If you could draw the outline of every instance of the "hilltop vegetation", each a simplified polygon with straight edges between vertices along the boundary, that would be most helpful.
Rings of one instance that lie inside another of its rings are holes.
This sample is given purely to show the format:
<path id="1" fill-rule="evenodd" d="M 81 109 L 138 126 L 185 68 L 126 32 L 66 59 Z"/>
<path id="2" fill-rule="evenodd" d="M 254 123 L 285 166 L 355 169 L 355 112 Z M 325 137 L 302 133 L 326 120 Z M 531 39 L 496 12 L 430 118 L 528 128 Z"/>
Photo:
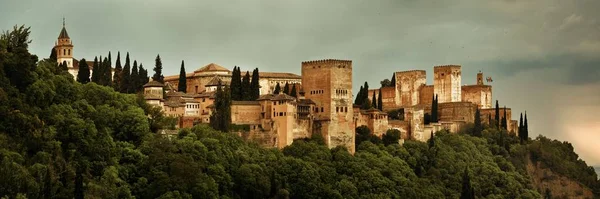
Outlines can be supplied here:
<path id="1" fill-rule="evenodd" d="M 476 198 L 538 198 L 551 194 L 539 189 L 533 183 L 526 167 L 532 162 L 538 163 L 555 173 L 579 183 L 588 191 L 593 190 L 597 197 L 600 193 L 600 184 L 594 171 L 578 158 L 569 143 L 550 140 L 540 136 L 521 145 L 519 138 L 487 127 L 480 136 L 471 136 L 467 128 L 464 133 L 453 134 L 443 131 L 439 132 L 427 143 L 407 141 L 402 146 L 387 139 L 383 141 L 370 137 L 361 140 L 353 157 L 342 147 L 328 149 L 318 138 L 299 140 L 282 150 L 262 148 L 255 144 L 245 142 L 238 136 L 200 125 L 190 129 L 182 129 L 178 136 L 168 139 L 155 134 L 157 129 L 173 125 L 170 119 L 162 115 L 159 109 L 148 106 L 137 95 L 119 93 L 110 87 L 100 86 L 93 83 L 81 84 L 52 60 L 41 60 L 27 52 L 29 29 L 16 26 L 14 31 L 4 33 L 0 38 L 0 195 L 10 198 L 420 198 L 459 198 L 467 186 Z"/>

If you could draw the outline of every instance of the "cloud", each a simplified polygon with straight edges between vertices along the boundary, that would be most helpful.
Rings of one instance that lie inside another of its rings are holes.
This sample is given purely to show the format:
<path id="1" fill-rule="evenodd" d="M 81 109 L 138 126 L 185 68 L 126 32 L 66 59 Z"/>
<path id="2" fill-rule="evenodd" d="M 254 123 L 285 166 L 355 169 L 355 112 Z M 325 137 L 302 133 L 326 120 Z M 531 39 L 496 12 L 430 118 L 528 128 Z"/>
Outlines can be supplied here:
<path id="1" fill-rule="evenodd" d="M 560 25 L 559 29 L 562 30 L 570 27 L 581 23 L 583 21 L 583 17 L 579 15 L 575 14 L 572 14 L 564 19 L 562 24 Z"/>

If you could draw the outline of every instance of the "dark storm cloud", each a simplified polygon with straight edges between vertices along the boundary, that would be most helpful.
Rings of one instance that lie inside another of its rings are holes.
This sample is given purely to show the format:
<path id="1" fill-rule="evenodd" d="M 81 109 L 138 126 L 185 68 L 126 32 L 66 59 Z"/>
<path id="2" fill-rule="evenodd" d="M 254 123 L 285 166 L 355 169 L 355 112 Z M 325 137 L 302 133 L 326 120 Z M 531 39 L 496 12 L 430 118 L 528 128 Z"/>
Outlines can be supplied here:
<path id="1" fill-rule="evenodd" d="M 375 88 L 381 79 L 390 78 L 394 71 L 426 69 L 430 83 L 434 65 L 459 64 L 463 66 L 463 84 L 475 84 L 475 75 L 479 70 L 494 78 L 494 96 L 517 112 L 528 110 L 532 116 L 532 128 L 552 137 L 569 139 L 563 134 L 578 134 L 574 132 L 565 133 L 555 129 L 570 124 L 557 117 L 576 105 L 569 102 L 579 98 L 556 100 L 559 96 L 570 96 L 575 93 L 585 100 L 577 103 L 588 103 L 600 98 L 588 92 L 600 89 L 599 77 L 600 43 L 600 0 L 449 0 L 388 0 L 376 1 L 330 0 L 326 1 L 312 0 L 293 1 L 289 0 L 260 0 L 208 1 L 186 0 L 169 1 L 157 0 L 61 0 L 0 0 L 0 29 L 7 30 L 17 23 L 32 26 L 31 51 L 43 58 L 48 55 L 60 31 L 63 16 L 67 17 L 67 28 L 75 46 L 74 57 L 89 59 L 112 51 L 114 60 L 117 51 L 130 52 L 131 58 L 143 63 L 146 68 L 152 68 L 157 53 L 162 56 L 165 75 L 178 75 L 180 60 L 185 60 L 187 72 L 213 62 L 228 68 L 238 65 L 245 70 L 259 67 L 261 71 L 280 71 L 300 73 L 300 62 L 308 60 L 331 58 L 354 60 L 353 80 L 355 92 L 365 80 Z M 587 88 L 573 93 L 573 87 Z M 585 153 L 581 157 L 591 157 L 594 153 Z M 600 164 L 600 158 L 595 158 L 595 163 Z"/>

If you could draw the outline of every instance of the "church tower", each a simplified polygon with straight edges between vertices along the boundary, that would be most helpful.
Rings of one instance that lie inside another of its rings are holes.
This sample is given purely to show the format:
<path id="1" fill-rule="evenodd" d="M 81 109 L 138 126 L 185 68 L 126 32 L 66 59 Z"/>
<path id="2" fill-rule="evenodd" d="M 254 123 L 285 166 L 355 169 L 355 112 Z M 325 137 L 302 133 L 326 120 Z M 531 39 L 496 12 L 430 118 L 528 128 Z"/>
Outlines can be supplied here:
<path id="1" fill-rule="evenodd" d="M 66 30 L 65 25 L 65 20 L 63 17 L 63 27 L 59 35 L 56 43 L 54 49 L 56 52 L 58 65 L 64 62 L 66 62 L 69 69 L 73 69 L 73 46 L 70 38 Z"/>

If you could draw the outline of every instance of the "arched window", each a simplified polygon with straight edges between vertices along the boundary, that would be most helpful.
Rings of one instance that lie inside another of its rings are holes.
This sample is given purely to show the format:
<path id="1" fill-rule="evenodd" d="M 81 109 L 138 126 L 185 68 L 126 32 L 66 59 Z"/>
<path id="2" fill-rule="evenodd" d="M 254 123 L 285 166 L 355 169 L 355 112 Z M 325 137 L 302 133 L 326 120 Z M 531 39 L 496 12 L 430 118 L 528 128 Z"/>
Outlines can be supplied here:
<path id="1" fill-rule="evenodd" d="M 63 49 L 63 55 L 66 55 L 66 49 Z"/>
<path id="2" fill-rule="evenodd" d="M 69 48 L 68 53 L 68 55 L 71 55 L 71 52 Z"/>

